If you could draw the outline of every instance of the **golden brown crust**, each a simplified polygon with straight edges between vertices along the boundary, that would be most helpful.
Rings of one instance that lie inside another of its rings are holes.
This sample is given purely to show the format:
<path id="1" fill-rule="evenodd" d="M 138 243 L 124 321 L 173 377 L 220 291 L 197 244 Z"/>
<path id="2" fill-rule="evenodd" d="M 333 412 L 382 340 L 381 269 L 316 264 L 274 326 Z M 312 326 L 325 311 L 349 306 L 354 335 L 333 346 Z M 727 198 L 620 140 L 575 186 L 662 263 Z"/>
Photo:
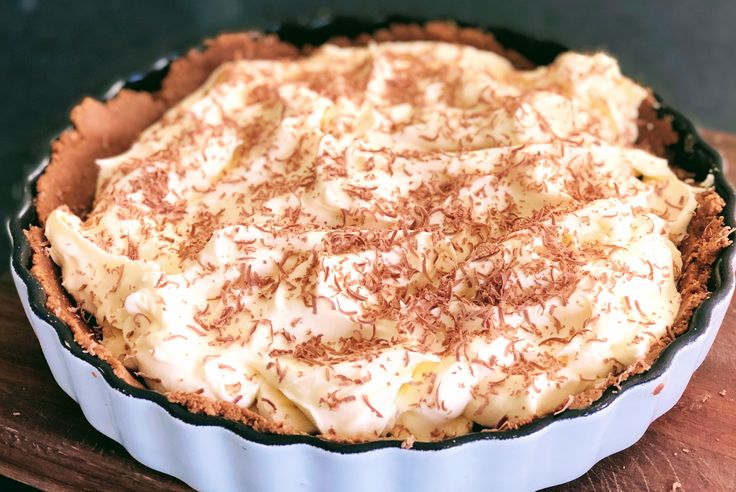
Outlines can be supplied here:
<path id="1" fill-rule="evenodd" d="M 107 362 L 112 367 L 114 374 L 132 386 L 142 388 L 142 384 L 132 376 L 122 363 L 113 356 L 106 347 L 96 341 L 89 326 L 82 318 L 77 307 L 73 305 L 61 284 L 57 270 L 48 253 L 48 244 L 41 228 L 35 226 L 24 232 L 33 251 L 31 272 L 40 283 L 47 295 L 46 306 L 52 313 L 68 325 L 74 336 L 75 341 L 87 352 Z"/>
<path id="2" fill-rule="evenodd" d="M 165 395 L 169 401 L 185 406 L 189 411 L 193 413 L 224 417 L 229 420 L 246 424 L 255 430 L 260 432 L 264 432 L 293 435 L 302 433 L 283 423 L 277 423 L 269 421 L 257 413 L 246 408 L 242 408 L 231 402 L 223 402 L 214 400 L 195 393 L 187 392 L 168 392 Z"/>
<path id="3" fill-rule="evenodd" d="M 168 107 L 172 106 L 203 84 L 212 71 L 224 62 L 239 59 L 271 59 L 295 57 L 300 53 L 296 46 L 280 41 L 275 35 L 265 35 L 255 32 L 244 32 L 246 33 L 224 34 L 212 40 L 205 40 L 205 50 L 192 49 L 184 56 L 172 62 L 168 73 L 162 84 L 162 89 L 154 96 Z"/>
<path id="4" fill-rule="evenodd" d="M 307 435 L 284 423 L 271 422 L 259 414 L 249 409 L 240 407 L 231 402 L 217 401 L 193 392 L 169 392 L 165 395 L 169 401 L 182 405 L 192 413 L 223 417 L 225 419 L 246 424 L 256 431 L 284 435 Z M 336 442 L 347 444 L 365 442 L 359 439 L 348 439 L 335 436 L 328 437 L 318 436 Z"/>
<path id="5" fill-rule="evenodd" d="M 637 120 L 638 132 L 638 136 L 636 146 L 657 156 L 666 157 L 667 147 L 678 141 L 678 136 L 672 127 L 672 117 L 668 115 L 662 118 L 657 115 L 658 102 L 651 94 L 641 103 Z"/>
<path id="6" fill-rule="evenodd" d="M 71 118 L 74 128 L 65 132 L 53 143 L 51 162 L 39 180 L 36 206 L 42 225 L 50 212 L 59 206 L 66 205 L 77 215 L 84 216 L 89 211 L 94 198 L 97 169 L 94 163 L 96 159 L 124 152 L 143 130 L 159 118 L 163 112 L 200 86 L 217 66 L 228 60 L 256 58 L 269 59 L 299 56 L 300 50 L 275 38 L 254 33 L 224 34 L 205 43 L 205 51 L 193 50 L 172 64 L 159 92 L 154 94 L 122 91 L 106 104 L 87 98 L 72 111 Z M 714 191 L 699 195 L 699 207 L 681 247 L 683 254 L 683 275 L 679 285 L 684 299 L 673 330 L 674 336 L 686 330 L 693 311 L 708 294 L 707 287 L 712 264 L 718 252 L 728 244 L 728 229 L 719 215 L 724 203 Z M 56 268 L 48 255 L 46 242 L 41 228 L 33 227 L 26 234 L 33 249 L 33 273 L 47 293 L 47 308 L 69 325 L 77 342 L 88 352 L 108 362 L 118 377 L 135 386 L 142 386 L 109 351 L 95 340 L 89 328 L 70 301 L 60 282 Z M 397 25 L 352 39 L 336 38 L 330 41 L 340 45 L 365 45 L 368 41 L 437 40 L 464 44 L 503 54 L 518 68 L 532 68 L 533 64 L 517 52 L 503 48 L 492 35 L 476 29 L 462 28 L 447 22 L 431 22 L 424 25 Z M 170 401 L 182 405 L 192 412 L 219 416 L 248 425 L 257 431 L 281 434 L 299 434 L 295 430 L 283 424 L 271 422 L 251 410 L 243 409 L 232 403 L 215 401 L 195 393 L 173 392 L 165 395 Z M 658 119 L 655 99 L 649 97 L 640 107 L 638 147 L 664 157 L 667 146 L 678 138 L 671 125 L 671 118 Z M 583 408 L 598 399 L 606 388 L 646 369 L 670 340 L 653 350 L 649 358 L 610 378 L 604 384 L 576 396 L 563 408 Z M 325 436 L 329 440 L 348 443 L 354 441 Z"/>
<path id="7" fill-rule="evenodd" d="M 40 221 L 43 225 L 49 213 L 59 206 L 66 205 L 76 214 L 83 216 L 87 213 L 94 197 L 97 174 L 96 159 L 118 154 L 127 149 L 144 129 L 156 121 L 164 113 L 165 105 L 150 94 L 124 90 L 106 104 L 87 97 L 71 111 L 71 121 L 75 128 L 66 130 L 52 144 L 51 160 L 43 175 L 38 179 L 36 205 Z"/>
<path id="8" fill-rule="evenodd" d="M 698 208 L 688 227 L 687 235 L 680 245 L 682 256 L 683 267 L 678 286 L 682 299 L 678 315 L 672 328 L 672 332 L 676 336 L 685 332 L 694 311 L 708 296 L 708 288 L 712 267 L 720 251 L 732 243 L 728 237 L 732 230 L 724 225 L 724 220 L 721 213 L 725 205 L 724 200 L 712 189 L 697 195 Z"/>

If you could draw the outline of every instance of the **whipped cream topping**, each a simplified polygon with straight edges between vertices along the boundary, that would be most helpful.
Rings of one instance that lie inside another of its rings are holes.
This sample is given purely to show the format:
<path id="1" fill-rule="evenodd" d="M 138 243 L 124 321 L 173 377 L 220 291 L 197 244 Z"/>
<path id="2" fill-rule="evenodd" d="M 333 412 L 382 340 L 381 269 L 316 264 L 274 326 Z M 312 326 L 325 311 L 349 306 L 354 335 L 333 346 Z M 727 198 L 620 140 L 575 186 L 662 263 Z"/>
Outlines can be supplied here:
<path id="1" fill-rule="evenodd" d="M 308 56 L 290 60 L 247 60 L 225 63 L 196 91 L 147 129 L 125 154 L 100 160 L 95 208 L 84 221 L 60 207 L 49 216 L 45 231 L 66 289 L 102 326 L 103 344 L 156 390 L 193 392 L 254 410 L 297 431 L 351 439 L 373 439 L 385 436 L 434 440 L 468 433 L 475 423 L 490 428 L 510 428 L 567 406 L 574 397 L 642 359 L 666 336 L 681 303 L 676 286 L 682 264 L 677 248 L 696 206 L 693 188 L 673 175 L 666 161 L 634 148 L 638 107 L 648 92 L 620 74 L 616 61 L 604 54 L 562 54 L 551 66 L 519 72 L 497 54 L 440 42 L 404 42 L 343 49 L 328 44 Z"/>

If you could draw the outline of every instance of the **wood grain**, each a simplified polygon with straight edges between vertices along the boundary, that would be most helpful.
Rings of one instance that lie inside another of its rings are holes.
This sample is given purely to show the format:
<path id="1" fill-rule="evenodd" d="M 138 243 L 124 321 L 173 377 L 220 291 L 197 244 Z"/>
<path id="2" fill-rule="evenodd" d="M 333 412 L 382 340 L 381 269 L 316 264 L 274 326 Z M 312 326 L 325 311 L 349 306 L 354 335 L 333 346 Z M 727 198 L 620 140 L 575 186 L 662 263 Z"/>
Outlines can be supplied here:
<path id="1" fill-rule="evenodd" d="M 186 486 L 175 479 L 147 468 L 133 460 L 121 446 L 97 432 L 88 424 L 78 406 L 54 382 L 13 287 L 8 272 L 0 275 L 0 444 L 0 474 L 21 482 L 47 490 L 187 490 Z M 577 480 L 548 490 L 573 492 L 582 491 L 701 491 L 736 491 L 736 308 L 736 304 L 732 302 L 713 348 L 674 409 L 655 422 L 637 444 L 626 450 L 603 460 Z M 706 138 L 715 145 L 730 162 L 736 163 L 736 135 L 704 131 Z M 736 182 L 734 167 L 728 165 L 731 181 Z"/>

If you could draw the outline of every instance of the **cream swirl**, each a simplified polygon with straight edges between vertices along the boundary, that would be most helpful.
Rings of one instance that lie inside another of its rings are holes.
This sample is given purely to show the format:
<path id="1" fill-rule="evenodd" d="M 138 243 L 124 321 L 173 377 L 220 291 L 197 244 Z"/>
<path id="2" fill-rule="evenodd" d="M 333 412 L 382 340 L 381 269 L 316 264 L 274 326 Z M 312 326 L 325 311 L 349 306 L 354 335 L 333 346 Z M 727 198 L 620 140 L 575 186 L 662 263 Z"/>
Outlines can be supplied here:
<path id="1" fill-rule="evenodd" d="M 644 357 L 665 336 L 678 311 L 679 243 L 695 208 L 694 190 L 671 173 L 666 161 L 631 147 L 637 136 L 637 110 L 647 91 L 621 75 L 615 60 L 603 54 L 562 54 L 551 66 L 519 72 L 498 54 L 437 42 L 375 43 L 365 48 L 322 47 L 309 56 L 291 60 L 244 60 L 222 64 L 202 87 L 148 128 L 126 154 L 101 160 L 95 208 L 84 221 L 61 208 L 52 213 L 45 224 L 53 259 L 61 268 L 64 287 L 103 326 L 103 343 L 156 390 L 193 392 L 255 410 L 266 418 L 330 437 L 373 439 L 388 435 L 433 440 L 469 432 L 474 422 L 491 428 L 518 425 L 563 407 L 573 397 Z"/>

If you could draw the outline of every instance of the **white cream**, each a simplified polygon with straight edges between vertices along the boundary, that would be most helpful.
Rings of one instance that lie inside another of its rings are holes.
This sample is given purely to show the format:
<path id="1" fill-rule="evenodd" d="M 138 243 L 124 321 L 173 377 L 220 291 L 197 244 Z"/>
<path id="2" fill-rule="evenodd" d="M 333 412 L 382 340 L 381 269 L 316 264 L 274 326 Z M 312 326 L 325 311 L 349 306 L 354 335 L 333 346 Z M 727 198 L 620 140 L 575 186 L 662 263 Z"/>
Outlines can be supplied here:
<path id="1" fill-rule="evenodd" d="M 324 47 L 298 60 L 250 60 L 225 63 L 199 89 L 142 134 L 127 153 L 101 161 L 95 209 L 84 222 L 62 208 L 51 213 L 45 226 L 53 260 L 61 267 L 64 287 L 106 328 L 103 343 L 160 391 L 197 391 L 213 399 L 232 402 L 299 430 L 346 438 L 372 439 L 388 435 L 434 440 L 469 432 L 474 421 L 488 427 L 520 423 L 560 408 L 570 398 L 641 358 L 664 337 L 680 306 L 676 283 L 681 265 L 676 243 L 682 238 L 695 207 L 694 190 L 676 178 L 665 161 L 634 148 L 637 110 L 647 91 L 621 75 L 615 60 L 605 55 L 563 54 L 549 67 L 517 72 L 505 58 L 472 48 L 431 42 L 373 44 L 365 48 Z"/>

